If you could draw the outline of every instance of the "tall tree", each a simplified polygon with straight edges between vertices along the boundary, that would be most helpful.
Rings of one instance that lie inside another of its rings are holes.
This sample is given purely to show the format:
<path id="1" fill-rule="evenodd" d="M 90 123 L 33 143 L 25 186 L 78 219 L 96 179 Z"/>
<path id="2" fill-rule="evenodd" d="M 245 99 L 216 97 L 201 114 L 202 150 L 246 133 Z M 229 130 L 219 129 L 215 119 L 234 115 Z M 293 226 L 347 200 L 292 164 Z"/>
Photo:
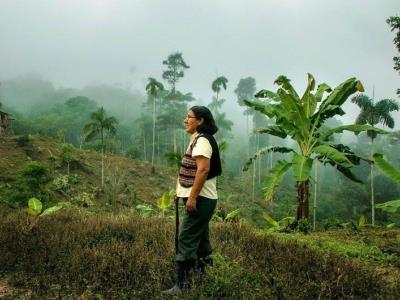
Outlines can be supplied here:
<path id="1" fill-rule="evenodd" d="M 254 99 L 253 98 L 256 91 L 256 80 L 252 77 L 246 77 L 248 78 L 244 78 L 240 79 L 238 84 L 235 90 L 234 91 L 237 96 L 237 100 L 239 105 L 241 106 L 245 106 L 244 100 Z M 251 116 L 254 114 L 254 110 L 253 110 L 249 107 L 247 107 L 244 112 L 244 114 L 246 117 L 246 133 L 249 137 L 250 128 L 249 130 L 249 116 Z M 247 150 L 248 154 L 249 157 L 250 155 L 250 140 L 248 140 Z"/>
<path id="2" fill-rule="evenodd" d="M 217 135 L 219 139 L 225 138 L 229 135 L 228 132 L 232 130 L 233 122 L 226 118 L 226 114 L 219 111 L 223 104 L 226 100 L 218 97 L 222 89 L 226 91 L 227 87 L 228 79 L 223 76 L 219 76 L 212 82 L 211 87 L 212 91 L 215 92 L 215 96 L 212 97 L 212 101 L 208 106 L 213 113 L 214 117 L 216 123 L 219 128 Z"/>
<path id="3" fill-rule="evenodd" d="M 215 113 L 213 114 L 218 114 L 218 109 L 222 107 L 222 106 L 225 101 L 225 99 L 219 99 L 219 94 L 221 90 L 222 89 L 226 90 L 227 88 L 228 79 L 227 78 L 223 76 L 218 76 L 212 83 L 211 87 L 212 89 L 216 94 L 213 98 L 211 103 L 209 104 L 209 108 Z"/>
<path id="4" fill-rule="evenodd" d="M 163 61 L 163 64 L 167 66 L 167 70 L 163 71 L 162 78 L 167 81 L 170 85 L 172 94 L 174 94 L 176 89 L 176 84 L 179 80 L 179 79 L 184 77 L 184 73 L 185 69 L 191 68 L 187 65 L 182 56 L 182 53 L 176 52 L 177 53 L 170 54 L 167 59 Z"/>
<path id="5" fill-rule="evenodd" d="M 190 93 L 188 94 L 183 94 L 176 90 L 176 85 L 179 80 L 184 77 L 184 73 L 186 69 L 190 68 L 190 66 L 186 64 L 185 60 L 184 60 L 181 52 L 176 52 L 169 55 L 166 60 L 163 61 L 163 65 L 166 65 L 167 69 L 163 71 L 162 78 L 168 82 L 171 89 L 169 94 L 165 98 L 164 96 L 166 107 L 165 111 L 169 110 L 178 111 L 186 111 L 187 107 L 186 102 L 191 101 L 193 98 Z M 178 143 L 176 130 L 178 127 L 172 126 L 170 133 L 172 134 L 172 138 L 169 139 L 173 141 L 174 152 L 177 152 L 177 147 Z M 174 116 L 177 117 L 183 114 L 178 114 Z M 181 119 L 178 126 L 182 124 Z"/>
<path id="6" fill-rule="evenodd" d="M 159 82 L 155 79 L 151 77 L 149 77 L 148 82 L 146 86 L 146 90 L 148 94 L 150 99 L 152 100 L 152 115 L 153 119 L 152 130 L 152 156 L 151 160 L 152 168 L 152 172 L 154 172 L 154 166 L 155 144 L 155 136 L 156 114 L 156 100 L 160 92 L 164 90 L 164 88 L 163 84 Z"/>
<path id="7" fill-rule="evenodd" d="M 289 79 L 284 76 L 279 76 L 275 82 L 279 87 L 276 93 L 266 90 L 259 91 L 254 97 L 274 99 L 274 101 L 267 103 L 256 100 L 244 100 L 245 104 L 275 120 L 275 124 L 259 130 L 258 133 L 265 133 L 282 138 L 290 137 L 297 144 L 293 148 L 274 146 L 267 147 L 258 151 L 246 164 L 247 169 L 259 155 L 273 151 L 283 153 L 292 153 L 292 160 L 288 161 L 284 159 L 278 161 L 270 171 L 265 184 L 265 198 L 269 201 L 283 178 L 285 173 L 291 168 L 297 184 L 297 197 L 298 203 L 296 217 L 296 221 L 309 217 L 309 178 L 312 170 L 313 162 L 317 160 L 335 167 L 348 178 L 355 181 L 359 181 L 350 170 L 352 166 L 359 163 L 361 158 L 355 155 L 347 146 L 340 144 L 333 144 L 329 142 L 329 137 L 335 133 L 339 133 L 345 130 L 356 132 L 368 130 L 384 132 L 369 125 L 346 125 L 328 129 L 322 126 L 326 120 L 336 115 L 343 115 L 344 111 L 341 108 L 350 95 L 358 91 L 363 91 L 363 86 L 357 79 L 353 78 L 348 79 L 333 90 L 325 83 L 320 84 L 315 93 L 315 78 L 308 73 L 308 83 L 303 96 L 299 96 L 291 84 Z M 330 93 L 324 100 L 323 97 L 326 92 Z"/>
<path id="8" fill-rule="evenodd" d="M 393 118 L 390 114 L 391 112 L 399 110 L 399 106 L 395 100 L 389 99 L 383 99 L 374 104 L 374 99 L 372 99 L 368 96 L 364 94 L 360 94 L 352 98 L 351 101 L 356 104 L 362 109 L 356 120 L 355 124 L 368 124 L 374 126 L 380 123 L 393 129 L 395 123 Z M 370 170 L 371 198 L 371 217 L 372 225 L 375 225 L 375 207 L 374 184 L 374 167 L 371 163 Z M 370 139 L 371 143 L 371 160 L 373 153 L 373 142 L 377 135 L 377 132 L 368 130 L 367 134 Z"/>
<path id="9" fill-rule="evenodd" d="M 391 16 L 393 17 L 389 17 L 386 21 L 387 23 L 391 28 L 391 32 L 396 31 L 396 34 L 394 39 L 393 40 L 398 52 L 400 52 L 400 17 L 398 16 Z M 400 73 L 400 56 L 397 56 L 393 57 L 394 66 L 393 68 Z M 397 89 L 397 95 L 400 96 L 400 89 Z"/>
<path id="10" fill-rule="evenodd" d="M 106 116 L 106 113 L 103 107 L 100 107 L 99 109 L 91 114 L 91 118 L 92 122 L 86 124 L 84 128 L 85 135 L 85 140 L 88 141 L 92 140 L 99 135 L 101 139 L 102 159 L 101 164 L 101 183 L 102 189 L 104 186 L 104 159 L 105 145 L 104 141 L 106 132 L 111 134 L 115 136 L 116 130 L 116 125 L 118 124 L 118 120 L 113 116 L 109 117 Z"/>

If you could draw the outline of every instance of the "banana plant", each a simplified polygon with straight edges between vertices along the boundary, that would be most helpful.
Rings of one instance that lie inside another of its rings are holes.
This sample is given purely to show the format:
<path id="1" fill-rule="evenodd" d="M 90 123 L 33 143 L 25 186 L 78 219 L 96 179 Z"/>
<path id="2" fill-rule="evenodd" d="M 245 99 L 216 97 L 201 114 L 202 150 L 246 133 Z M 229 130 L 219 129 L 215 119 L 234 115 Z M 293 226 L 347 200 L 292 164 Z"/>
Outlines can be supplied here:
<path id="1" fill-rule="evenodd" d="M 298 203 L 296 221 L 309 217 L 309 181 L 314 161 L 318 160 L 324 165 L 329 164 L 334 167 L 348 178 L 354 181 L 361 182 L 351 171 L 352 166 L 360 163 L 360 159 L 368 160 L 355 155 L 348 146 L 340 144 L 334 144 L 330 138 L 333 134 L 345 131 L 359 132 L 368 130 L 380 133 L 387 133 L 370 125 L 346 125 L 333 128 L 322 126 L 326 120 L 332 117 L 346 114 L 341 107 L 351 94 L 364 91 L 363 85 L 355 78 L 348 79 L 334 89 L 325 83 L 319 84 L 315 90 L 315 78 L 308 73 L 308 82 L 304 93 L 301 97 L 295 90 L 286 76 L 280 76 L 273 82 L 279 86 L 278 91 L 261 90 L 255 95 L 255 99 L 243 101 L 246 105 L 274 120 L 275 124 L 256 130 L 260 134 L 269 134 L 284 139 L 288 137 L 295 141 L 297 147 L 290 148 L 273 146 L 264 148 L 257 151 L 254 156 L 247 161 L 244 168 L 246 170 L 258 156 L 269 152 L 292 153 L 292 161 L 279 160 L 271 170 L 265 184 L 265 200 L 270 200 L 288 170 L 292 169 L 297 185 L 297 199 Z"/>
<path id="2" fill-rule="evenodd" d="M 162 217 L 166 216 L 165 215 L 165 211 L 169 208 L 173 201 L 175 192 L 173 189 L 167 192 L 164 192 L 162 196 L 158 199 L 157 204 L 157 206 L 159 209 Z"/>

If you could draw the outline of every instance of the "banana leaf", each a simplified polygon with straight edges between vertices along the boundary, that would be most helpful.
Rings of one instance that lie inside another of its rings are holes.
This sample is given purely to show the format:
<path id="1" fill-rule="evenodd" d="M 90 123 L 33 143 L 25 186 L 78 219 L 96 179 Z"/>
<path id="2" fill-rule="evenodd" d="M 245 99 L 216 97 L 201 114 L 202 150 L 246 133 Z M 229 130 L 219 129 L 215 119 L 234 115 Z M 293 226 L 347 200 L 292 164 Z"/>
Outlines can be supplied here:
<path id="1" fill-rule="evenodd" d="M 294 150 L 290 148 L 285 147 L 273 146 L 270 146 L 257 150 L 253 157 L 249 158 L 248 162 L 247 160 L 243 168 L 243 171 L 247 171 L 252 164 L 254 160 L 255 160 L 261 155 L 268 153 L 272 151 L 273 152 L 285 153 L 294 152 Z"/>
<path id="2" fill-rule="evenodd" d="M 311 158 L 300 155 L 296 153 L 294 153 L 292 163 L 294 176 L 297 182 L 298 180 L 299 182 L 308 180 L 309 177 L 311 172 L 313 160 Z"/>
<path id="3" fill-rule="evenodd" d="M 385 175 L 396 181 L 400 181 L 400 171 L 392 167 L 392 165 L 383 158 L 382 154 L 376 153 L 373 156 L 374 161 L 382 171 Z"/>
<path id="4" fill-rule="evenodd" d="M 338 164 L 348 168 L 352 166 L 353 165 L 349 159 L 343 153 L 332 147 L 328 145 L 322 145 L 315 147 L 313 150 L 313 152 L 321 155 L 337 163 Z"/>
<path id="5" fill-rule="evenodd" d="M 375 207 L 379 209 L 381 209 L 386 212 L 393 213 L 400 212 L 400 200 L 393 200 L 384 203 L 376 204 Z"/>
<path id="6" fill-rule="evenodd" d="M 283 126 L 272 125 L 265 128 L 259 128 L 255 130 L 256 132 L 261 134 L 265 133 L 282 138 L 286 138 L 287 136 L 286 132 L 285 131 L 282 127 Z"/>
<path id="7" fill-rule="evenodd" d="M 322 141 L 327 141 L 330 136 L 335 133 L 341 133 L 344 131 L 350 131 L 356 133 L 362 132 L 363 131 L 367 131 L 367 130 L 376 132 L 380 134 L 385 134 L 389 133 L 384 130 L 377 128 L 374 127 L 370 125 L 353 124 L 351 125 L 345 125 L 330 129 L 324 132 L 320 135 L 320 139 L 324 140 Z"/>
<path id="8" fill-rule="evenodd" d="M 270 201 L 276 189 L 279 185 L 288 169 L 292 166 L 292 163 L 288 162 L 284 160 L 279 160 L 272 169 L 271 169 L 269 174 L 266 179 L 264 189 L 264 197 L 267 202 Z"/>

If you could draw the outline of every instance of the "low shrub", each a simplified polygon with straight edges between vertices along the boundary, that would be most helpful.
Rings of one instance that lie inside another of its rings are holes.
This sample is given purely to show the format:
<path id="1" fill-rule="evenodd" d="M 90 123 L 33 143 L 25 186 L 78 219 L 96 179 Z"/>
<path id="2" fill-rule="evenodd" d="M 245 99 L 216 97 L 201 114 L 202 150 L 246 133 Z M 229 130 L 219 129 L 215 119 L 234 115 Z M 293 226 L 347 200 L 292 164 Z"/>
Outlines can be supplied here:
<path id="1" fill-rule="evenodd" d="M 29 135 L 26 134 L 21 136 L 17 138 L 17 144 L 19 147 L 23 147 L 28 145 L 30 141 Z"/>

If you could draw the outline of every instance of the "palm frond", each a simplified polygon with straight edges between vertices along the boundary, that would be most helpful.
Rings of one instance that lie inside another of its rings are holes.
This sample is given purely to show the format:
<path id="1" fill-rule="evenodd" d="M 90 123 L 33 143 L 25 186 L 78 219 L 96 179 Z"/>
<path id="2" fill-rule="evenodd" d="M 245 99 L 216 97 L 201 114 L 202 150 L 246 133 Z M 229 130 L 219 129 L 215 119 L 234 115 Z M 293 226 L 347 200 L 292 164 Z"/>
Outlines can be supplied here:
<path id="1" fill-rule="evenodd" d="M 391 113 L 385 113 L 387 114 L 382 114 L 379 121 L 385 126 L 386 126 L 390 128 L 394 128 L 395 122 L 393 118 L 390 114 Z"/>
<path id="2" fill-rule="evenodd" d="M 362 110 L 359 114 L 356 119 L 355 124 L 362 125 L 369 123 L 368 121 L 369 115 L 367 111 Z"/>
<path id="3" fill-rule="evenodd" d="M 374 104 L 372 99 L 368 96 L 364 94 L 360 94 L 351 98 L 351 102 L 357 104 L 361 109 L 365 111 L 373 108 Z"/>
<path id="4" fill-rule="evenodd" d="M 383 99 L 379 101 L 375 104 L 375 109 L 381 113 L 388 113 L 394 111 L 398 111 L 399 109 L 399 105 L 396 100 L 390 99 Z"/>

